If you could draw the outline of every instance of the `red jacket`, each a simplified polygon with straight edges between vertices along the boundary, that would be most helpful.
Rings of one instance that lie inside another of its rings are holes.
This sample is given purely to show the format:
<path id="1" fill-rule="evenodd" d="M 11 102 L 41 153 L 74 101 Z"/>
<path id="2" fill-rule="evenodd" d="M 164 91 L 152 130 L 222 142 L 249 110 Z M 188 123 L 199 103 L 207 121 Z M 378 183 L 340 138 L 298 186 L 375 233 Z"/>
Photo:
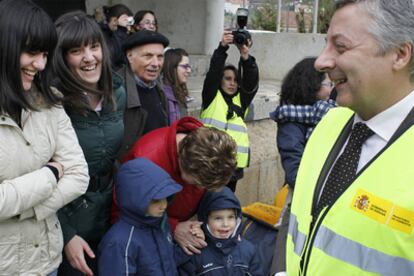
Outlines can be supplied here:
<path id="1" fill-rule="evenodd" d="M 124 162 L 140 157 L 147 158 L 165 170 L 175 181 L 183 186 L 183 190 L 175 195 L 167 210 L 170 225 L 171 225 L 173 232 L 178 222 L 186 221 L 196 214 L 199 202 L 204 194 L 205 190 L 194 185 L 186 183 L 181 177 L 178 161 L 176 138 L 176 133 L 188 133 L 204 125 L 195 118 L 189 117 L 184 117 L 179 120 L 174 122 L 171 126 L 154 130 L 141 137 L 123 159 Z"/>

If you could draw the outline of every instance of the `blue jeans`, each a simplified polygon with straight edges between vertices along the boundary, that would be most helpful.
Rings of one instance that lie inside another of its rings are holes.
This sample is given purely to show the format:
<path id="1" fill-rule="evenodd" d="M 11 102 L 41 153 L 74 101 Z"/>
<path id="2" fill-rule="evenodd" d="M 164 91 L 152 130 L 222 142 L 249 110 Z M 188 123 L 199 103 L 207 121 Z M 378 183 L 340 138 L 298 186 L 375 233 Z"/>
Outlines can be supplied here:
<path id="1" fill-rule="evenodd" d="M 48 276 L 57 276 L 58 271 L 56 268 L 56 270 L 48 274 Z"/>

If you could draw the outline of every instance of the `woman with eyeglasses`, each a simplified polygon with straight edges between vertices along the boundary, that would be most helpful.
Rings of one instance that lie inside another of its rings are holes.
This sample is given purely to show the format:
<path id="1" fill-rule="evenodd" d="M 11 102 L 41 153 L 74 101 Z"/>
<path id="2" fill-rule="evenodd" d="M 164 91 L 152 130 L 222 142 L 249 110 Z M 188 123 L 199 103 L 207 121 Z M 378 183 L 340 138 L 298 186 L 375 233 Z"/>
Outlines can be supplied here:
<path id="1" fill-rule="evenodd" d="M 227 185 L 233 192 L 236 190 L 237 181 L 243 177 L 243 169 L 248 166 L 250 152 L 247 128 L 244 120 L 248 112 L 248 108 L 256 94 L 258 90 L 259 72 L 255 59 L 249 52 L 252 45 L 251 39 L 247 39 L 245 44 L 241 45 L 234 44 L 240 52 L 239 66 L 239 70 L 234 66 L 229 64 L 225 65 L 227 55 L 227 51 L 235 39 L 231 31 L 224 31 L 221 42 L 211 57 L 210 67 L 205 79 L 202 92 L 202 111 L 200 116 L 205 125 L 217 128 L 227 132 L 237 142 L 237 167 L 231 180 Z"/>
<path id="2" fill-rule="evenodd" d="M 280 105 L 269 115 L 278 124 L 277 139 L 277 145 L 281 158 L 282 165 L 285 172 L 285 182 L 288 186 L 290 195 L 289 199 L 292 194 L 300 161 L 307 141 L 313 130 L 316 125 L 327 112 L 331 108 L 336 106 L 334 99 L 330 99 L 333 89 L 333 84 L 326 73 L 317 71 L 314 67 L 316 57 L 309 57 L 298 62 L 286 75 L 282 83 L 280 98 Z M 286 248 L 285 247 L 289 220 L 290 208 L 290 204 L 284 213 L 276 244 L 279 246 L 276 250 L 276 271 L 272 272 L 282 272 L 286 270 L 285 257 Z"/>
<path id="3" fill-rule="evenodd" d="M 29 0 L 2 0 L 0 4 L 0 35 L 1 39 L 0 56 L 0 213 L 0 275 L 41 275 L 56 276 L 58 267 L 62 260 L 63 239 L 61 226 L 55 213 L 66 204 L 80 196 L 86 191 L 89 178 L 85 159 L 70 120 L 60 103 L 62 94 L 50 85 L 49 79 L 52 59 L 57 39 L 55 27 L 51 19 L 46 12 Z"/>
<path id="4" fill-rule="evenodd" d="M 134 18 L 135 23 L 134 23 L 133 27 L 135 31 L 138 31 L 144 29 L 157 32 L 158 30 L 158 26 L 157 19 L 154 12 L 150 10 L 140 10 L 135 13 Z"/>
<path id="5" fill-rule="evenodd" d="M 191 66 L 189 62 L 189 54 L 183 49 L 177 48 L 175 49 L 168 49 L 164 55 L 164 63 L 162 71 L 163 90 L 166 96 L 168 102 L 169 118 L 169 122 L 170 126 L 174 122 L 187 114 L 187 103 L 190 98 L 186 83 L 191 73 Z"/>

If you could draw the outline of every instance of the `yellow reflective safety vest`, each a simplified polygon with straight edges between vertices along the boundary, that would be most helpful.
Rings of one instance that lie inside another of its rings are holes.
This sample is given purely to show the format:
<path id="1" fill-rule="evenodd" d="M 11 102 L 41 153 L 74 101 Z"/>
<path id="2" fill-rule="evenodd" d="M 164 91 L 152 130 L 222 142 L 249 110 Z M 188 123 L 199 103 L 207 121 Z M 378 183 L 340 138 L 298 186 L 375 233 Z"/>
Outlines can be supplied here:
<path id="1" fill-rule="evenodd" d="M 249 159 L 249 141 L 247 129 L 244 119 L 248 111 L 247 108 L 242 119 L 234 113 L 232 118 L 227 121 L 227 116 L 228 106 L 224 99 L 224 98 L 220 91 L 218 91 L 215 97 L 208 107 L 202 111 L 200 117 L 204 125 L 211 127 L 215 127 L 226 132 L 236 141 L 237 147 L 237 167 L 242 168 L 247 167 Z M 239 92 L 238 95 L 234 96 L 232 100 L 234 104 L 241 107 L 240 94 Z"/>
<path id="2" fill-rule="evenodd" d="M 358 173 L 355 180 L 333 205 L 322 210 L 311 229 L 312 209 L 317 200 L 323 182 L 341 146 L 348 135 L 352 126 L 354 112 L 346 108 L 333 108 L 320 122 L 307 143 L 298 173 L 292 202 L 287 247 L 287 276 L 302 275 L 337 275 L 341 276 L 356 275 L 414 275 L 414 126 L 410 126 L 393 142 L 388 145 Z"/>

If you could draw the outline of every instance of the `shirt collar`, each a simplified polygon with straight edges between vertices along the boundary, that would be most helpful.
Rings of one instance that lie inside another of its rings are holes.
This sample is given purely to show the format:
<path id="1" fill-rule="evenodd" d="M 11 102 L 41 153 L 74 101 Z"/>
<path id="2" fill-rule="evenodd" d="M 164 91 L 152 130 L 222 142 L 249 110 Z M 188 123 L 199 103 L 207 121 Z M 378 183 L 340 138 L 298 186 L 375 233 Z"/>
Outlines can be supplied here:
<path id="1" fill-rule="evenodd" d="M 156 85 L 156 81 L 153 81 L 148 84 L 146 83 L 142 80 L 136 75 L 134 73 L 134 78 L 136 82 L 136 84 L 142 87 L 150 89 L 154 88 Z"/>
<path id="2" fill-rule="evenodd" d="M 411 91 L 408 95 L 387 109 L 380 113 L 376 115 L 367 121 L 363 121 L 361 117 L 360 118 L 357 113 L 355 116 L 354 123 L 361 122 L 366 123 L 366 124 L 372 131 L 384 140 L 388 142 L 406 117 L 413 107 L 414 99 L 414 91 Z"/>

